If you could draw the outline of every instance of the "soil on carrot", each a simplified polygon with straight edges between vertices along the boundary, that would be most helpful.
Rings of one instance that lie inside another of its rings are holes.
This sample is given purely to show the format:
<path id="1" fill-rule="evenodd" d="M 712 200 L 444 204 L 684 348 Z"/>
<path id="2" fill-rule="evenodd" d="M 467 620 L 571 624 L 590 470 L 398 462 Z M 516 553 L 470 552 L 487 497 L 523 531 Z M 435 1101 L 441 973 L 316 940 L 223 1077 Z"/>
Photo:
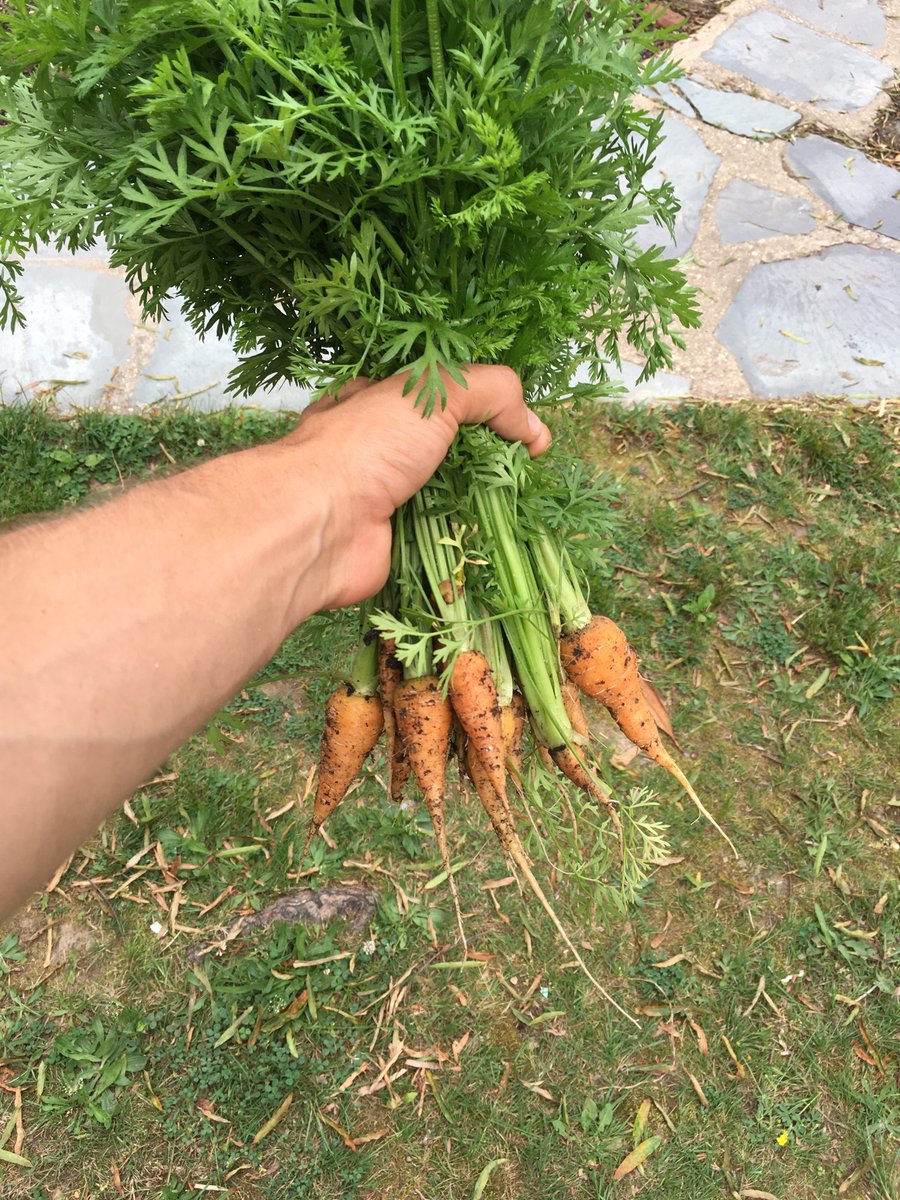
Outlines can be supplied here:
<path id="1" fill-rule="evenodd" d="M 537 776 L 516 806 L 534 868 L 587 964 L 636 1025 L 598 996 L 498 851 L 478 804 L 452 773 L 447 826 L 469 948 L 464 958 L 427 812 L 387 801 L 385 762 L 376 754 L 303 863 L 299 859 L 311 806 L 312 775 L 325 700 L 349 664 L 356 614 L 316 617 L 74 857 L 56 882 L 0 933 L 0 1191 L 12 1199 L 137 1196 L 183 1200 L 204 1190 L 256 1200 L 394 1200 L 652 1197 L 657 1200 L 758 1196 L 894 1200 L 898 1181 L 895 1015 L 900 925 L 895 735 L 900 664 L 895 588 L 898 415 L 823 404 L 815 408 L 689 405 L 653 410 L 601 405 L 556 432 L 616 485 L 612 542 L 598 549 L 590 603 L 623 625 L 668 708 L 689 778 L 738 848 L 738 860 L 664 772 L 609 740 L 604 775 L 625 809 L 650 793 L 670 846 L 634 904 L 623 907 L 601 848 L 609 843 L 607 818 L 574 796 L 558 804 Z M 216 449 L 277 434 L 279 421 L 259 414 L 59 420 L 49 409 L 0 410 L 0 512 L 23 515 L 77 502 L 116 460 L 125 480 L 169 465 L 193 460 L 199 439 Z M 368 926 L 236 923 L 296 889 L 345 883 L 375 888 L 378 903 Z M 610 730 L 589 713 L 601 745 Z"/>

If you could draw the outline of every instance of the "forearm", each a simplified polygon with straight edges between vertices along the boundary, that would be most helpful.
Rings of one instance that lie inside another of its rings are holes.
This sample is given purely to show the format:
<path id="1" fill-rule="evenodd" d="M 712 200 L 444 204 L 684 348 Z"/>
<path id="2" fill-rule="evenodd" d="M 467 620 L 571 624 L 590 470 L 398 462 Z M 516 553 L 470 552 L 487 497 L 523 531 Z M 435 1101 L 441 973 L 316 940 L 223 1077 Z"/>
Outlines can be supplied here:
<path id="1" fill-rule="evenodd" d="M 115 806 L 240 687 L 304 617 L 321 605 L 330 552 L 330 512 L 307 447 L 280 443 L 222 458 L 174 478 L 140 486 L 118 501 L 67 520 L 23 530 L 0 541 L 0 606 L 3 642 L 0 696 L 0 915 L 25 898 Z"/>

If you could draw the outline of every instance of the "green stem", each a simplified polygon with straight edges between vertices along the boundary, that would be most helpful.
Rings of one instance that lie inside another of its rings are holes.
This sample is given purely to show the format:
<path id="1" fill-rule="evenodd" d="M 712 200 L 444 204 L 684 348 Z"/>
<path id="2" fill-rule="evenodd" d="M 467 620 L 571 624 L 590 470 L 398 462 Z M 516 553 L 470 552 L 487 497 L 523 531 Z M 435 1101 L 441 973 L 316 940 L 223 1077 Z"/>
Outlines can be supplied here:
<path id="1" fill-rule="evenodd" d="M 557 646 L 546 610 L 542 609 L 540 592 L 529 559 L 523 554 L 509 518 L 508 488 L 480 488 L 474 498 L 486 542 L 495 546 L 491 564 L 495 572 L 506 608 L 511 613 L 501 620 L 512 651 L 518 676 L 539 738 L 549 747 L 573 744 L 574 734 L 565 710 L 560 689 Z"/>
<path id="2" fill-rule="evenodd" d="M 399 508 L 394 516 L 394 535 L 391 576 L 396 583 L 398 595 L 397 615 L 404 621 L 412 624 L 420 619 L 419 597 L 414 590 L 421 574 L 422 564 L 412 529 L 413 517 L 411 501 Z M 407 665 L 407 672 L 410 678 L 418 678 L 430 674 L 432 669 L 432 658 L 429 640 L 424 640 L 422 649 Z"/>
<path id="3" fill-rule="evenodd" d="M 572 575 L 567 555 L 560 548 L 548 531 L 544 530 L 538 539 L 530 544 L 536 575 L 554 612 L 555 624 L 559 625 L 561 616 L 563 627 L 567 633 L 580 630 L 590 623 L 592 616 L 590 609 Z"/>
<path id="4" fill-rule="evenodd" d="M 459 590 L 458 565 L 454 562 L 450 544 L 451 532 L 445 515 L 436 513 L 427 487 L 413 497 L 412 506 L 415 538 L 432 601 L 442 621 L 447 627 L 443 641 L 454 649 L 469 648 L 471 644 L 471 633 L 465 596 Z"/>
<path id="5" fill-rule="evenodd" d="M 446 81 L 441 34 L 441 26 L 438 0 L 426 0 L 426 10 L 429 44 L 432 66 L 432 75 L 437 97 L 442 101 L 445 99 Z"/>
<path id="6" fill-rule="evenodd" d="M 402 0 L 391 0 L 390 21 L 390 39 L 391 43 L 393 87 L 396 96 L 400 104 L 406 106 L 407 98 L 402 52 L 402 27 L 401 16 Z"/>
<path id="7" fill-rule="evenodd" d="M 488 644 L 482 648 L 489 662 L 497 689 L 498 701 L 502 708 L 511 703 L 514 692 L 514 681 L 500 621 L 494 620 L 478 627 L 477 631 Z"/>
<path id="8" fill-rule="evenodd" d="M 527 94 L 533 85 L 540 67 L 548 36 L 549 30 L 544 32 L 535 51 L 530 67 L 523 86 L 523 95 Z"/>
<path id="9" fill-rule="evenodd" d="M 374 696 L 378 687 L 378 669 L 377 654 L 378 640 L 374 630 L 369 623 L 369 613 L 373 605 L 373 601 L 368 601 L 362 607 L 360 640 L 348 678 L 348 682 L 357 693 L 366 696 Z"/>

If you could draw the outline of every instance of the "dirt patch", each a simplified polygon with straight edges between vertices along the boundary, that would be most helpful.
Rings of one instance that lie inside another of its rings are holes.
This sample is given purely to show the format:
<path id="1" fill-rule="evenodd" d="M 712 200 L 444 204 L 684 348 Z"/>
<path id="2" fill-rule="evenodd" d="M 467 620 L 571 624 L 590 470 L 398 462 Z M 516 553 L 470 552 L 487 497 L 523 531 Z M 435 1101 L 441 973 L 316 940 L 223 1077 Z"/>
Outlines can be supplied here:
<path id="1" fill-rule="evenodd" d="M 226 944 L 238 938 L 244 938 L 252 931 L 267 928 L 276 922 L 295 924 L 322 925 L 336 918 L 346 921 L 348 930 L 357 935 L 366 928 L 374 912 L 378 894 L 374 889 L 361 885 L 347 885 L 316 890 L 304 888 L 278 898 L 260 912 L 239 917 L 218 942 L 200 942 L 186 952 L 189 965 L 199 961 L 210 951 L 223 949 Z"/>
<path id="2" fill-rule="evenodd" d="M 256 685 L 256 690 L 270 698 L 283 700 L 298 713 L 306 707 L 306 689 L 303 681 L 295 678 L 280 679 Z"/>
<path id="3" fill-rule="evenodd" d="M 731 0 L 677 0 L 669 6 L 649 6 L 653 7 L 661 7 L 662 11 L 656 22 L 662 26 L 671 26 L 685 36 L 693 34 L 722 11 Z"/>
<path id="4" fill-rule="evenodd" d="M 900 84 L 888 92 L 890 102 L 877 116 L 873 130 L 865 146 L 866 151 L 869 157 L 893 167 L 900 169 Z"/>
<path id="5" fill-rule="evenodd" d="M 16 933 L 22 946 L 28 953 L 29 963 L 39 959 L 45 968 L 56 967 L 66 964 L 75 956 L 82 958 L 97 946 L 97 938 L 87 926 L 67 919 L 50 920 L 43 914 L 28 910 L 11 923 L 10 931 Z"/>
<path id="6" fill-rule="evenodd" d="M 84 921 L 65 915 L 54 916 L 27 908 L 0 930 L 0 935 L 10 932 L 16 934 L 27 958 L 13 969 L 8 978 L 9 985 L 18 990 L 29 992 L 40 986 L 45 986 L 48 992 L 80 990 L 87 995 L 113 995 L 122 972 L 121 957 L 100 930 Z"/>

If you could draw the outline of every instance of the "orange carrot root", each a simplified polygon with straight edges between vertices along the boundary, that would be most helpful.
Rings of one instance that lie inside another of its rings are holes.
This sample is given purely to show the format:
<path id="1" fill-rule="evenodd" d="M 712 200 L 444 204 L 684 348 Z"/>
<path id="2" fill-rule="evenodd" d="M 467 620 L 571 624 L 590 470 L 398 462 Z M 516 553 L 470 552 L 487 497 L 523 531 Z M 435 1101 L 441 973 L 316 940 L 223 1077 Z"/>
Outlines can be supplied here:
<path id="1" fill-rule="evenodd" d="M 447 759 L 452 729 L 452 711 L 449 701 L 442 696 L 439 681 L 430 675 L 401 683 L 394 693 L 394 710 L 398 732 L 404 744 L 412 770 L 423 796 L 433 827 L 443 867 L 447 875 L 458 927 L 464 949 L 466 941 L 455 880 L 452 872 L 447 842 L 444 801 Z"/>
<path id="2" fill-rule="evenodd" d="M 521 789 L 521 777 L 523 762 L 524 733 L 526 718 L 526 708 L 524 697 L 517 691 L 509 704 L 502 706 L 501 718 L 507 770 L 512 777 L 517 788 Z"/>
<path id="3" fill-rule="evenodd" d="M 569 677 L 581 691 L 602 703 L 612 715 L 622 732 L 650 758 L 676 778 L 699 810 L 724 838 L 737 858 L 737 852 L 732 842 L 702 804 L 682 771 L 662 744 L 654 717 L 647 704 L 639 676 L 637 656 L 628 643 L 625 633 L 609 618 L 595 615 L 588 625 L 576 632 L 563 635 L 560 639 L 560 655 L 562 664 Z"/>
<path id="4" fill-rule="evenodd" d="M 489 817 L 495 833 L 501 846 L 505 850 L 515 837 L 514 821 L 507 798 L 498 796 L 493 786 L 486 768 L 470 742 L 466 752 L 466 765 L 477 795 L 486 813 Z"/>
<path id="5" fill-rule="evenodd" d="M 536 742 L 535 744 L 539 758 L 548 772 L 553 775 L 556 768 L 553 759 L 548 750 L 543 744 Z"/>
<path id="6" fill-rule="evenodd" d="M 343 684 L 329 697 L 320 749 L 317 790 L 314 802 L 314 814 L 304 850 L 304 857 L 315 834 L 327 818 L 341 802 L 367 757 L 377 742 L 384 724 L 382 702 L 377 696 L 365 696 L 358 692 L 349 684 Z"/>
<path id="7" fill-rule="evenodd" d="M 448 692 L 449 700 L 469 742 L 484 765 L 495 791 L 502 796 L 506 796 L 505 755 L 501 710 L 490 665 L 484 654 L 476 650 L 460 652 L 454 662 Z"/>

